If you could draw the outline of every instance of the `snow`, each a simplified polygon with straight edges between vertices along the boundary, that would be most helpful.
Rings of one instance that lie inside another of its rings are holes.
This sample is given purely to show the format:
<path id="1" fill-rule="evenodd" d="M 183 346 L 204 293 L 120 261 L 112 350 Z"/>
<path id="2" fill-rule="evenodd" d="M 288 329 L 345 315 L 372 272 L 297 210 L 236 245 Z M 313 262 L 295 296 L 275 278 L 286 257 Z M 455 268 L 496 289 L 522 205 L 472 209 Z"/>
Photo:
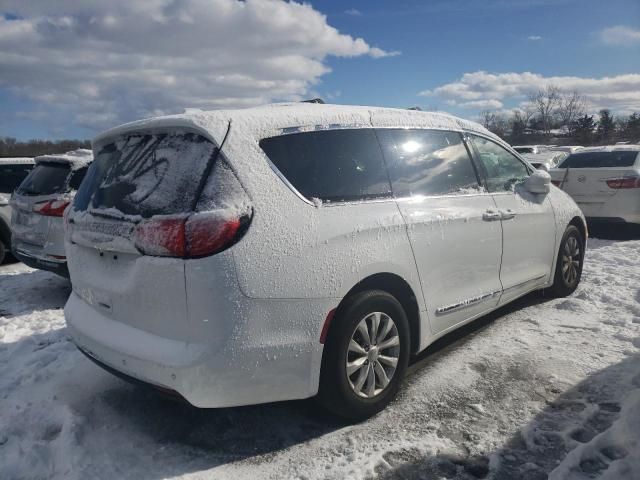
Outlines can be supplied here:
<path id="1" fill-rule="evenodd" d="M 62 308 L 70 291 L 68 281 L 15 263 L 0 268 L 0 478 L 237 479 L 371 479 L 442 478 L 469 480 L 480 478 L 576 480 L 589 478 L 631 480 L 640 476 L 640 240 L 620 241 L 590 239 L 583 281 L 576 293 L 567 299 L 551 299 L 533 294 L 436 342 L 412 364 L 399 398 L 377 417 L 357 425 L 345 425 L 318 412 L 312 400 L 219 410 L 198 410 L 129 385 L 99 369 L 78 352 L 66 336 Z"/>
<path id="2" fill-rule="evenodd" d="M 77 170 L 89 165 L 93 160 L 93 154 L 91 150 L 85 149 L 77 149 L 65 153 L 42 155 L 34 158 L 36 163 L 44 162 L 53 163 L 61 163 L 70 165 L 71 170 Z"/>

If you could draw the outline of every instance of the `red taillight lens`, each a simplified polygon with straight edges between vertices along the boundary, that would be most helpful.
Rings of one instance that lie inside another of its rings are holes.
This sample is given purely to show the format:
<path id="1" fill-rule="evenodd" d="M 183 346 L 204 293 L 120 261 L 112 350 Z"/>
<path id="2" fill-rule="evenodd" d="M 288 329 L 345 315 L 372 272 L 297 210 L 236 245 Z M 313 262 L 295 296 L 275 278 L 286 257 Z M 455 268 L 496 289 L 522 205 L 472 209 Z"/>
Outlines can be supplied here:
<path id="1" fill-rule="evenodd" d="M 243 217 L 234 217 L 216 212 L 207 212 L 205 213 L 197 213 L 189 217 L 185 216 L 144 220 L 136 228 L 135 239 L 136 247 L 143 253 L 148 255 L 192 258 L 208 256 L 221 251 L 228 247 L 237 240 L 243 225 Z"/>
<path id="2" fill-rule="evenodd" d="M 69 200 L 51 200 L 49 201 L 41 202 L 34 205 L 33 210 L 36 213 L 46 216 L 58 217 L 62 217 L 66 208 L 70 202 Z"/>
<path id="3" fill-rule="evenodd" d="M 621 178 L 607 179 L 606 182 L 609 188 L 614 189 L 623 189 L 640 188 L 640 177 L 623 177 Z"/>

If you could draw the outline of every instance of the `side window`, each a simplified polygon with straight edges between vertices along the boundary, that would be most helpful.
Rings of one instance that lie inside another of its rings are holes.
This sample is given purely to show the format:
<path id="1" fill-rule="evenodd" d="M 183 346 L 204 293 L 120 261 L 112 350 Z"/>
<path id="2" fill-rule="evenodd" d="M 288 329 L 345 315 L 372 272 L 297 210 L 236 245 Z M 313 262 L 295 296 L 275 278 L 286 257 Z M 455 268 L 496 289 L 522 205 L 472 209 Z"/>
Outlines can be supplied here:
<path id="1" fill-rule="evenodd" d="M 526 165 L 516 157 L 501 146 L 494 142 L 479 136 L 471 135 L 472 140 L 479 155 L 479 159 L 485 171 L 487 178 L 487 186 L 490 192 L 510 191 L 514 185 L 530 175 Z"/>
<path id="2" fill-rule="evenodd" d="M 27 176 L 33 167 L 33 165 L 27 164 L 19 164 L 15 165 L 0 165 L 0 193 L 9 194 L 13 192 L 22 182 Z"/>
<path id="3" fill-rule="evenodd" d="M 71 190 L 77 191 L 88 170 L 88 166 L 85 166 L 78 169 L 73 172 L 69 181 L 69 186 Z"/>
<path id="4" fill-rule="evenodd" d="M 391 196 L 391 189 L 383 158 L 373 129 L 343 129 L 290 134 L 260 140 L 260 146 L 272 162 L 297 191 L 308 199 L 317 198 L 327 202 L 358 200 L 387 196 Z"/>
<path id="5" fill-rule="evenodd" d="M 430 130 L 376 129 L 387 164 L 394 194 L 397 197 L 416 195 L 444 195 L 479 188 L 478 178 L 460 133 L 454 132 Z"/>

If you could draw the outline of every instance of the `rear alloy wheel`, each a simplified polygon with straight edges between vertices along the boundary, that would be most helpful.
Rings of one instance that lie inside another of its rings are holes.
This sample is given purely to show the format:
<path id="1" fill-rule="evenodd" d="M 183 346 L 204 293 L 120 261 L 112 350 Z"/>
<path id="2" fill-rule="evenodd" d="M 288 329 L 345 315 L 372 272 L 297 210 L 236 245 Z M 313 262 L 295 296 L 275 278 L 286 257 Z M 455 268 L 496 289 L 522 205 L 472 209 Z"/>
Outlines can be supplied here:
<path id="1" fill-rule="evenodd" d="M 396 395 L 407 366 L 409 355 L 409 331 L 407 317 L 401 305 L 396 298 L 384 291 L 374 290 L 356 294 L 346 299 L 337 312 L 328 335 L 323 355 L 322 367 L 318 399 L 325 408 L 340 416 L 353 421 L 365 419 L 381 411 Z"/>
<path id="2" fill-rule="evenodd" d="M 550 290 L 555 296 L 562 297 L 567 296 L 575 291 L 580 281 L 583 266 L 584 254 L 584 241 L 580 232 L 575 226 L 571 225 L 566 229 L 561 242 L 557 260 L 554 283 Z"/>

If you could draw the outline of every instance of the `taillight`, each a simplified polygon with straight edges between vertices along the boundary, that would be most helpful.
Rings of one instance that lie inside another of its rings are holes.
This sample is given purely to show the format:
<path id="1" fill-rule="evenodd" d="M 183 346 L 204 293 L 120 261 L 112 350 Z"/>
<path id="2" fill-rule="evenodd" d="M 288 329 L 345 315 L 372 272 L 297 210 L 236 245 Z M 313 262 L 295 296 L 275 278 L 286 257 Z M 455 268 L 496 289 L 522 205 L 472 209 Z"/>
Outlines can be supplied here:
<path id="1" fill-rule="evenodd" d="M 250 220 L 250 215 L 231 216 L 225 212 L 204 212 L 186 216 L 152 218 L 139 223 L 135 232 L 135 240 L 136 248 L 146 255 L 191 258 L 208 256 L 219 252 L 229 247 L 238 241 Z"/>
<path id="2" fill-rule="evenodd" d="M 62 217 L 66 208 L 70 204 L 70 200 L 49 200 L 51 201 L 40 202 L 34 205 L 33 212 L 46 216 L 58 217 Z"/>
<path id="3" fill-rule="evenodd" d="M 623 189 L 640 188 L 640 177 L 623 177 L 619 178 L 607 179 L 606 182 L 609 188 L 614 189 Z"/>

